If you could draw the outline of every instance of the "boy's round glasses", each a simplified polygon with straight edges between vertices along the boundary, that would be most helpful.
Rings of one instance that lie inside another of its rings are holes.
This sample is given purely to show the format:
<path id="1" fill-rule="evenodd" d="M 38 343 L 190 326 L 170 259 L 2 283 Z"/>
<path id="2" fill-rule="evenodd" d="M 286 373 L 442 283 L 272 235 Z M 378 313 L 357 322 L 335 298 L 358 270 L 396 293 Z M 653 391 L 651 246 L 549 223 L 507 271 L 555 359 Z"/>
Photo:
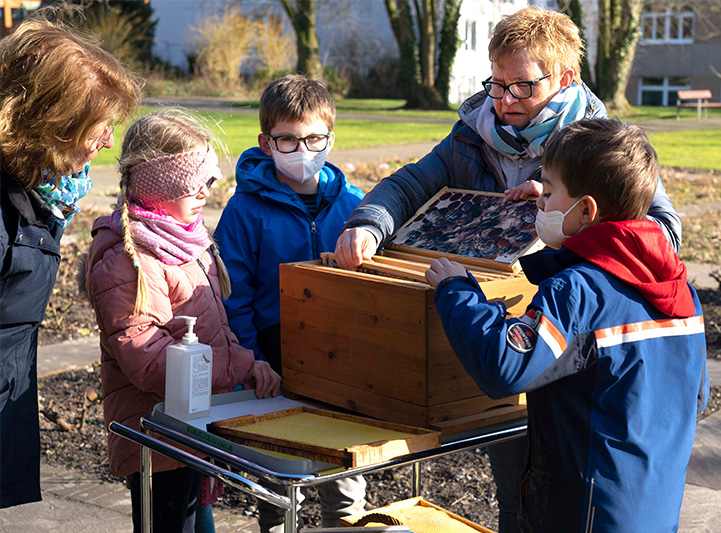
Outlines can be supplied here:
<path id="1" fill-rule="evenodd" d="M 95 141 L 95 145 L 92 151 L 98 151 L 106 146 L 110 141 L 110 139 L 114 131 L 114 127 L 113 120 L 108 122 L 103 133 L 100 137 L 89 137 L 90 140 Z"/>
<path id="2" fill-rule="evenodd" d="M 326 134 L 312 134 L 305 137 L 300 137 L 293 135 L 282 135 L 276 136 L 269 134 L 265 135 L 274 141 L 277 151 L 284 153 L 291 153 L 297 151 L 302 140 L 308 150 L 314 152 L 323 152 L 328 146 L 331 133 Z"/>
<path id="3" fill-rule="evenodd" d="M 522 81 L 515 82 L 508 85 L 496 82 L 490 81 L 490 77 L 486 80 L 481 82 L 489 97 L 493 99 L 502 99 L 506 91 L 509 91 L 512 96 L 517 99 L 527 99 L 531 97 L 533 93 L 533 85 L 551 76 L 550 73 L 534 80 Z"/>

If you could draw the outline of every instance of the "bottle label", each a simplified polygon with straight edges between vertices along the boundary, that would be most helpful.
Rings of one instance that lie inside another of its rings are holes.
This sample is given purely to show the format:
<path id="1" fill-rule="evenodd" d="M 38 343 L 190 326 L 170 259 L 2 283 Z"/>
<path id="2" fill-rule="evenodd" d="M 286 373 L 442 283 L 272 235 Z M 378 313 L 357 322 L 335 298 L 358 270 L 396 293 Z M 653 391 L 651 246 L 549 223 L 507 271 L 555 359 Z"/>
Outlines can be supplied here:
<path id="1" fill-rule="evenodd" d="M 190 391 L 189 413 L 194 413 L 210 409 L 210 402 L 212 378 L 212 366 L 211 361 L 206 354 L 201 353 L 191 356 Z"/>

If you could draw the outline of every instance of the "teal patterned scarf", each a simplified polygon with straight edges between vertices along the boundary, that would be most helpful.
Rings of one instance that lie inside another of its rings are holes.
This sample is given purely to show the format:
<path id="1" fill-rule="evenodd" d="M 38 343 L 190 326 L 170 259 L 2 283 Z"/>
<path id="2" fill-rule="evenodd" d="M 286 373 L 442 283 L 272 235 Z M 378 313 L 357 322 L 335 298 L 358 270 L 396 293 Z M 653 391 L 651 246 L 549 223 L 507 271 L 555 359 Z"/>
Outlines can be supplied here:
<path id="1" fill-rule="evenodd" d="M 92 182 L 88 175 L 89 171 L 90 163 L 88 162 L 82 171 L 74 174 L 61 176 L 59 180 L 54 176 L 48 176 L 48 172 L 45 173 L 46 181 L 35 189 L 48 204 L 50 207 L 54 216 L 54 221 L 59 225 L 63 227 L 67 226 L 73 217 L 80 209 L 77 205 L 77 201 L 82 198 L 88 193 L 92 186 Z"/>
<path id="2" fill-rule="evenodd" d="M 532 121 L 521 131 L 512 126 L 500 124 L 497 120 L 491 97 L 486 99 L 476 121 L 477 131 L 484 141 L 497 151 L 513 159 L 521 157 L 535 158 L 542 155 L 545 142 L 549 135 L 553 132 L 584 117 L 587 105 L 586 95 L 582 87 L 574 83 L 565 89 L 559 91 Z"/>

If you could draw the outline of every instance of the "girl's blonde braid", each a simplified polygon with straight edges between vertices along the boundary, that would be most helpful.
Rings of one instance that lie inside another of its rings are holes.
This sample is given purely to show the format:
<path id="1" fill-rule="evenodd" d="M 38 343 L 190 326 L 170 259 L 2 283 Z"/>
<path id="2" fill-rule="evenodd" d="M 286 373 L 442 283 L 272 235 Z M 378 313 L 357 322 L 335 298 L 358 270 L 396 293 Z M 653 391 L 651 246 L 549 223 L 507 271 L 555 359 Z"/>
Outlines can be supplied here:
<path id="1" fill-rule="evenodd" d="M 147 284 L 145 277 L 142 271 L 138 256 L 130 230 L 129 202 L 128 195 L 127 179 L 121 180 L 121 218 L 123 229 L 123 235 L 124 247 L 129 255 L 137 274 L 137 281 L 136 300 L 133 315 L 138 316 L 148 313 L 149 307 L 149 300 Z"/>
<path id="2" fill-rule="evenodd" d="M 229 298 L 231 293 L 231 285 L 228 272 L 221 258 L 217 245 L 213 242 L 211 245 L 211 250 L 215 258 L 217 266 L 219 279 L 221 287 L 222 297 L 225 301 Z"/>

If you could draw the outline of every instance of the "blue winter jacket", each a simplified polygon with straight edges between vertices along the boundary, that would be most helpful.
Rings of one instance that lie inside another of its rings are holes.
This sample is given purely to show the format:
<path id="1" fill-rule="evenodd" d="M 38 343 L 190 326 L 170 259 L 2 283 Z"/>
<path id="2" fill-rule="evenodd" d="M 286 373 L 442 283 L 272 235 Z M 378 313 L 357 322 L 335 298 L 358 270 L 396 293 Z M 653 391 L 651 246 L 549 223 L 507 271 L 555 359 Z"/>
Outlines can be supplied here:
<path id="1" fill-rule="evenodd" d="M 481 91 L 464 102 L 458 112 L 460 119 L 454 126 L 450 134 L 416 163 L 406 165 L 376 185 L 367 195 L 359 207 L 351 216 L 344 229 L 355 227 L 362 227 L 373 232 L 381 245 L 388 241 L 403 224 L 423 205 L 443 187 L 449 187 L 502 193 L 506 188 L 506 181 L 501 169 L 493 166 L 486 155 L 491 149 L 476 131 L 476 120 L 486 98 L 486 91 Z M 676 252 L 680 251 L 682 230 L 680 220 L 660 180 L 647 217 L 658 223 Z M 604 105 L 584 84 L 588 103 L 585 118 L 605 118 L 607 114 Z M 537 170 L 535 176 L 540 177 L 541 157 L 519 159 L 518 164 L 526 168 L 525 173 L 530 175 L 532 167 Z"/>
<path id="2" fill-rule="evenodd" d="M 694 439 L 696 418 L 706 405 L 709 389 L 702 310 L 694 289 L 685 280 L 685 267 L 674 290 L 667 290 L 652 282 L 648 285 L 674 306 L 679 291 L 686 290 L 687 316 L 668 316 L 651 303 L 639 290 L 591 262 L 564 248 L 558 251 L 542 252 L 524 258 L 524 272 L 534 272 L 540 285 L 524 318 L 506 320 L 504 304 L 488 302 L 472 276 L 446 278 L 437 289 L 435 302 L 449 341 L 465 368 L 483 390 L 494 398 L 527 391 L 529 456 L 523 487 L 523 514 L 527 532 L 601 532 L 656 533 L 677 531 L 686 471 Z M 664 257 L 675 256 L 656 227 L 650 224 L 658 233 L 659 251 L 636 256 L 642 262 L 654 254 L 665 265 Z M 602 244 L 603 253 L 616 253 L 610 239 Z M 632 264 L 621 260 L 619 271 Z"/>
<path id="3" fill-rule="evenodd" d="M 315 221 L 298 195 L 288 186 L 277 181 L 272 158 L 264 154 L 260 148 L 255 147 L 246 151 L 240 156 L 236 169 L 236 191 L 225 208 L 214 234 L 222 258 L 228 270 L 231 282 L 232 294 L 225 304 L 230 326 L 242 345 L 260 355 L 257 340 L 257 332 L 280 323 L 279 294 L 279 264 L 284 263 L 319 259 L 321 252 L 333 251 L 338 237 L 350 213 L 356 208 L 363 196 L 363 192 L 348 182 L 340 169 L 327 162 L 321 171 L 318 189 L 318 211 Z"/>

